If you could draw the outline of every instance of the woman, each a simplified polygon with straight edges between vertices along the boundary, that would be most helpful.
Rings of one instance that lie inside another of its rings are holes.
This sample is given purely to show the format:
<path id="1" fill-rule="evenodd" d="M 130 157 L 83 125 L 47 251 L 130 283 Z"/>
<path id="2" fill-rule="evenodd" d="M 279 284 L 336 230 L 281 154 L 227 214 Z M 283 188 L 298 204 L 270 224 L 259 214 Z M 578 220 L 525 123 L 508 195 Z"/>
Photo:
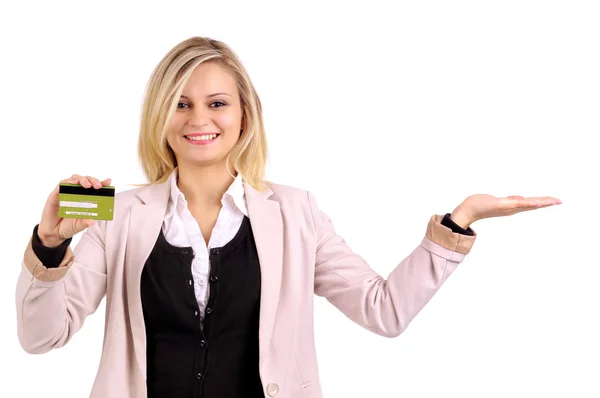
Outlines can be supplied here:
<path id="1" fill-rule="evenodd" d="M 30 353 L 43 353 L 67 343 L 106 295 L 106 325 L 102 356 L 91 397 L 322 397 L 313 334 L 313 294 L 326 298 L 356 323 L 381 336 L 398 337 L 468 253 L 477 235 L 469 226 L 477 220 L 558 204 L 555 198 L 497 198 L 487 195 L 471 195 L 450 214 L 431 216 L 421 244 L 391 272 L 386 280 L 379 275 L 336 234 L 329 218 L 320 211 L 313 195 L 306 191 L 263 181 L 267 149 L 260 101 L 242 64 L 229 47 L 218 41 L 195 36 L 175 46 L 161 61 L 150 78 L 143 108 L 138 152 L 149 184 L 117 194 L 113 221 L 58 218 L 58 187 L 51 193 L 25 253 L 17 290 L 18 334 L 23 348 Z M 90 176 L 75 175 L 63 181 L 96 190 L 111 183 Z M 73 235 L 85 230 L 73 253 L 69 247 Z"/>

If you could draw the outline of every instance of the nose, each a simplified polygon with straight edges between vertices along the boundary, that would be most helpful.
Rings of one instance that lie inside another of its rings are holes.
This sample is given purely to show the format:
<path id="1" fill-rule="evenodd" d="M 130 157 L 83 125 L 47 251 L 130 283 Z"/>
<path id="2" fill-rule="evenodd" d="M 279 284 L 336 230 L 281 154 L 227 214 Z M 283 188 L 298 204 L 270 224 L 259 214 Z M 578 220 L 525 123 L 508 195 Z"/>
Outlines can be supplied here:
<path id="1" fill-rule="evenodd" d="M 192 126 L 204 126 L 210 123 L 210 117 L 207 110 L 203 109 L 200 107 L 193 107 L 190 113 L 188 113 L 189 117 L 188 123 Z"/>

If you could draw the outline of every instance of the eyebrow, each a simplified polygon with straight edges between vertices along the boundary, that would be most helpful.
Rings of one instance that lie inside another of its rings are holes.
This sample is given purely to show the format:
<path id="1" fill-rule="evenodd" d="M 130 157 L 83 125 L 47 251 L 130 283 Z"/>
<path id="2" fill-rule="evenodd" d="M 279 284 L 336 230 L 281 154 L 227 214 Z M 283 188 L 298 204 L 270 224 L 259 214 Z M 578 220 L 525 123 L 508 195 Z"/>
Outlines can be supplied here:
<path id="1" fill-rule="evenodd" d="M 211 98 L 216 96 L 223 95 L 227 96 L 232 97 L 230 94 L 222 92 L 218 93 L 214 93 L 206 96 L 207 98 Z M 190 98 L 184 95 L 181 95 L 181 98 L 184 98 L 189 100 Z"/>

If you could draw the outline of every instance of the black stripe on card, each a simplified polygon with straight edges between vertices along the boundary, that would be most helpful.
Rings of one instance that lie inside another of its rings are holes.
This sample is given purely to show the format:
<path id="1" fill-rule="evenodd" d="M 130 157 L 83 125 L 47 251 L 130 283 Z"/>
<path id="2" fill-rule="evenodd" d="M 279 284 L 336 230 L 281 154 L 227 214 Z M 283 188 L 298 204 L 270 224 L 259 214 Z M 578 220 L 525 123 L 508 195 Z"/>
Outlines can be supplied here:
<path id="1" fill-rule="evenodd" d="M 59 190 L 59 194 L 66 194 L 87 195 L 92 196 L 115 197 L 115 188 L 104 188 L 96 189 L 92 187 L 88 188 L 81 186 L 68 186 L 60 185 Z"/>

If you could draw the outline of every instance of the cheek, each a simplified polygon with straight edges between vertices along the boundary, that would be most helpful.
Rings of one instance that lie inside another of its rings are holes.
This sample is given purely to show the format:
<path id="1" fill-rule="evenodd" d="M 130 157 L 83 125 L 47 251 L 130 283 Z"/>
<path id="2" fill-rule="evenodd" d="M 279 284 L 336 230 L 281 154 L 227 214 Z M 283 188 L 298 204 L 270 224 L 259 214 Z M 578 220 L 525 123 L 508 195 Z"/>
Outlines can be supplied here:
<path id="1" fill-rule="evenodd" d="M 230 131 L 238 129 L 241 123 L 240 116 L 233 112 L 222 113 L 222 114 L 218 115 L 217 119 L 215 120 L 221 129 L 226 131 Z"/>
<path id="2" fill-rule="evenodd" d="M 185 116 L 177 112 L 172 115 L 169 126 L 169 134 L 175 134 L 179 132 L 185 126 L 186 120 Z"/>
<path id="3" fill-rule="evenodd" d="M 167 137 L 175 137 L 179 135 L 180 135 L 185 124 L 184 120 L 179 120 L 182 118 L 173 118 L 168 126 Z"/>

